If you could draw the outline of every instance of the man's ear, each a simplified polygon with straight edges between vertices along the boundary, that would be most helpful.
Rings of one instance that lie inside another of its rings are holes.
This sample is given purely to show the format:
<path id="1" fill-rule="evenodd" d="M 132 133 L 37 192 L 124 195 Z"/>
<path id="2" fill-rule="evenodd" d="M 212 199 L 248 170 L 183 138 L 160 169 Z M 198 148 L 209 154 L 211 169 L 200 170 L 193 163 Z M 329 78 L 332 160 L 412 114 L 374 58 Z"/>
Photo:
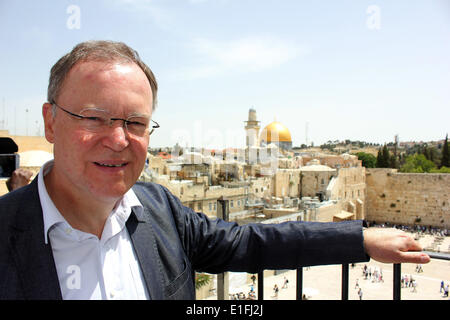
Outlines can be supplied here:
<path id="1" fill-rule="evenodd" d="M 47 102 L 43 104 L 42 110 L 43 120 L 44 120 L 45 134 L 46 140 L 51 143 L 55 142 L 54 141 L 54 123 L 55 121 L 53 111 L 53 105 Z"/>

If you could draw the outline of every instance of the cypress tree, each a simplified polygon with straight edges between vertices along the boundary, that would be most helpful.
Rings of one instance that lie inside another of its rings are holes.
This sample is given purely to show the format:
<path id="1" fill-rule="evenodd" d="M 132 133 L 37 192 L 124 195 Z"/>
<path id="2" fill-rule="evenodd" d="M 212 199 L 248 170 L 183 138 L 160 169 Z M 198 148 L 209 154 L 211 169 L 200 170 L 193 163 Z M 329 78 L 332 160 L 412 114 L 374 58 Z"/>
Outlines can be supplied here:
<path id="1" fill-rule="evenodd" d="M 392 168 L 397 168 L 398 170 L 399 166 L 399 162 L 396 156 L 394 155 L 396 154 L 392 154 L 390 157 L 389 162 L 389 167 Z"/>
<path id="2" fill-rule="evenodd" d="M 442 152 L 441 165 L 441 166 L 450 167 L 450 153 L 448 143 L 448 135 L 447 133 L 445 140 Z"/>
<path id="3" fill-rule="evenodd" d="M 385 144 L 383 148 L 382 154 L 383 164 L 383 168 L 389 168 L 390 166 L 390 156 L 389 151 L 386 144 Z"/>
<path id="4" fill-rule="evenodd" d="M 422 153 L 428 161 L 429 159 L 430 161 L 430 149 L 428 148 L 429 147 L 425 145 L 422 151 Z"/>
<path id="5" fill-rule="evenodd" d="M 378 150 L 376 162 L 376 167 L 378 168 L 382 168 L 382 161 L 383 163 L 381 148 Z"/>

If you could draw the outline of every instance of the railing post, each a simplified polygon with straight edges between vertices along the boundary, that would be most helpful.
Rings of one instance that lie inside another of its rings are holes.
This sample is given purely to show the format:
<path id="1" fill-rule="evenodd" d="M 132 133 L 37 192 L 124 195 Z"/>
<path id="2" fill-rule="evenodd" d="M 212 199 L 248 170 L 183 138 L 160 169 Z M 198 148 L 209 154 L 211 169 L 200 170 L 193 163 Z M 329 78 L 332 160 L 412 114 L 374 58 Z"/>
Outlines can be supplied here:
<path id="1" fill-rule="evenodd" d="M 217 275 L 217 294 L 218 300 L 229 300 L 229 276 L 228 272 L 224 272 L 226 273 L 221 273 Z M 218 199 L 217 216 L 218 218 L 223 220 L 228 221 L 229 213 L 229 204 L 227 200 L 222 197 Z"/>
<path id="2" fill-rule="evenodd" d="M 230 273 L 227 272 L 223 273 L 217 274 L 217 299 L 220 300 L 229 300 L 229 274 Z"/>
<path id="3" fill-rule="evenodd" d="M 297 269 L 296 270 L 296 299 L 298 300 L 302 300 L 303 292 L 303 268 L 299 268 Z"/>
<path id="4" fill-rule="evenodd" d="M 348 300 L 349 292 L 349 265 L 347 264 L 343 264 L 342 267 L 342 276 L 341 295 L 341 299 L 344 300 Z"/>
<path id="5" fill-rule="evenodd" d="M 401 264 L 394 264 L 393 267 L 393 300 L 401 300 Z"/>
<path id="6" fill-rule="evenodd" d="M 260 271 L 259 273 L 258 271 L 257 284 L 258 290 L 257 299 L 260 300 L 264 300 L 264 271 Z"/>

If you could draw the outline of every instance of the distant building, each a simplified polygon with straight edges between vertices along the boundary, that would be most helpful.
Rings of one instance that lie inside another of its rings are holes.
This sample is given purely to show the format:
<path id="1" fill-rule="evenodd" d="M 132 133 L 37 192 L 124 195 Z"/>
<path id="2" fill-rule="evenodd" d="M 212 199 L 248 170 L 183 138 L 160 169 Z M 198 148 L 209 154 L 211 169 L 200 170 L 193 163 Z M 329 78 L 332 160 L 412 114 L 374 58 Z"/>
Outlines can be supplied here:
<path id="1" fill-rule="evenodd" d="M 256 110 L 252 108 L 249 111 L 248 116 L 248 120 L 244 122 L 246 123 L 245 127 L 246 133 L 246 146 L 247 148 L 260 146 L 259 145 L 259 140 L 258 140 L 260 125 L 260 121 L 257 121 Z"/>

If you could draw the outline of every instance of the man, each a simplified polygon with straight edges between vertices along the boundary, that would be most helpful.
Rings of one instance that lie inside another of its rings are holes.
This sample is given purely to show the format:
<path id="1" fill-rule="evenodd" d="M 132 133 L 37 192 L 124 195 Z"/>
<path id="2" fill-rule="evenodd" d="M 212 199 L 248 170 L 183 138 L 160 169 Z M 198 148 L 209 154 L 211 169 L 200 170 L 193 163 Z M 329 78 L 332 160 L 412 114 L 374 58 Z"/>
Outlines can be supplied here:
<path id="1" fill-rule="evenodd" d="M 54 160 L 44 165 L 37 177 L 31 184 L 8 194 L 0 199 L 0 299 L 195 299 L 193 271 L 216 273 L 227 271 L 243 271 L 255 273 L 264 269 L 284 269 L 307 265 L 366 261 L 371 257 L 383 262 L 429 262 L 429 257 L 417 251 L 421 249 L 415 241 L 401 233 L 363 229 L 361 221 L 338 223 L 286 223 L 278 225 L 255 224 L 243 226 L 218 220 L 212 220 L 183 206 L 169 191 L 159 185 L 136 183 L 145 163 L 150 134 L 157 125 L 150 120 L 156 103 L 157 85 L 154 76 L 135 51 L 121 42 L 93 41 L 80 44 L 57 62 L 51 71 L 47 102 L 43 106 L 46 139 L 54 145 Z"/>

